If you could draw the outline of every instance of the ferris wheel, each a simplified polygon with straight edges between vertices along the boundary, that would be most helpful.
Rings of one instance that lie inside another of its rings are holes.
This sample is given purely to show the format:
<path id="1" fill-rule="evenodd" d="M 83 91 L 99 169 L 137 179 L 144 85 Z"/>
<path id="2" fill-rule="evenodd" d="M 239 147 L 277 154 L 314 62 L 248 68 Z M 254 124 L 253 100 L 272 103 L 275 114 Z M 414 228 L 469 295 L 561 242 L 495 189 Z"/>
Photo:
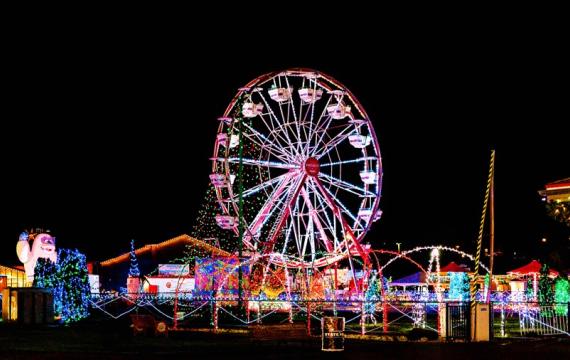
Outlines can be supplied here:
<path id="1" fill-rule="evenodd" d="M 250 251 L 268 256 L 274 264 L 291 268 L 323 267 L 349 257 L 358 256 L 368 263 L 368 247 L 360 243 L 372 224 L 380 217 L 379 203 L 382 181 L 382 171 L 380 149 L 372 124 L 364 109 L 353 94 L 335 79 L 320 72 L 306 69 L 292 69 L 259 76 L 239 90 L 221 117 L 215 142 L 210 179 L 214 187 L 221 211 L 216 215 L 216 222 L 221 227 L 237 233 L 241 215 L 243 227 L 243 246 Z"/>

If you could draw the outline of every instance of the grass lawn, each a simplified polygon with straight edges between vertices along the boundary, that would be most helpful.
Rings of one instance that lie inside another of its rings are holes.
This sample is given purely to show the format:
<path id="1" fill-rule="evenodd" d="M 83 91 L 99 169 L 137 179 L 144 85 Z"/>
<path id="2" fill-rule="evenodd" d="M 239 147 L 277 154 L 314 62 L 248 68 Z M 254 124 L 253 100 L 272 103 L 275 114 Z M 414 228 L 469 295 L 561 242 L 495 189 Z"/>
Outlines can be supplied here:
<path id="1" fill-rule="evenodd" d="M 252 342 L 248 335 L 232 333 L 213 334 L 207 331 L 170 333 L 169 338 L 138 336 L 134 338 L 127 320 L 107 321 L 88 321 L 72 326 L 36 327 L 28 327 L 0 324 L 0 360 L 21 359 L 55 359 L 59 360 L 74 359 L 86 360 L 97 359 L 230 359 L 244 358 L 251 359 L 295 358 L 299 360 L 306 358 L 314 359 L 327 358 L 384 359 L 415 359 L 419 360 L 440 359 L 476 359 L 480 360 L 499 359 L 559 359 L 570 358 L 570 338 L 524 339 L 509 339 L 486 344 L 468 343 L 404 342 L 383 342 L 355 339 L 345 339 L 345 351 L 338 353 L 324 353 L 320 351 L 320 340 L 317 336 L 306 342 L 292 342 L 283 344 L 273 341 L 258 343 Z"/>

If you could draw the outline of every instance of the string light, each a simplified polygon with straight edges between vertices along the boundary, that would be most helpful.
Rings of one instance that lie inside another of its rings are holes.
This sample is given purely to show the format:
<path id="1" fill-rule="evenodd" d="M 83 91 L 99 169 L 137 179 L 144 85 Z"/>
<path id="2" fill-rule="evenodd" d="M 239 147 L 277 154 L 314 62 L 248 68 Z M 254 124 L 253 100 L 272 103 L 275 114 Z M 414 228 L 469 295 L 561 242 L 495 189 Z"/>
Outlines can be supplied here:
<path id="1" fill-rule="evenodd" d="M 134 240 L 131 240 L 130 262 L 130 267 L 128 276 L 131 277 L 139 277 L 140 275 L 140 271 L 138 265 L 137 257 L 135 251 L 134 244 Z"/>
<path id="2" fill-rule="evenodd" d="M 43 259 L 36 264 L 37 273 L 34 279 L 34 286 L 47 288 L 52 290 L 54 305 L 54 313 L 59 316 L 64 323 L 68 323 L 75 322 L 87 317 L 89 314 L 88 309 L 90 289 L 85 255 L 76 250 L 64 249 L 58 250 L 58 260 L 56 264 L 48 260 Z"/>

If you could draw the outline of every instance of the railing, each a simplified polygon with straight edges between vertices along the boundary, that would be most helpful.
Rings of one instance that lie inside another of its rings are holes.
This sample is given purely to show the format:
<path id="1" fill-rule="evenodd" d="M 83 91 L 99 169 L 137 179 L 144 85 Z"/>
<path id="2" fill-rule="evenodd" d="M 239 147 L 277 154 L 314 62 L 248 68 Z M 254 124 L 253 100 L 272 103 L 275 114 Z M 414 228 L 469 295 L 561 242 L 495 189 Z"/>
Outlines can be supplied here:
<path id="1" fill-rule="evenodd" d="M 465 302 L 449 301 L 439 302 L 435 301 L 367 300 L 352 298 L 332 300 L 316 299 L 305 299 L 298 297 L 272 299 L 256 298 L 242 298 L 243 309 L 238 307 L 238 299 L 234 296 L 198 296 L 188 293 L 180 293 L 178 299 L 178 311 L 176 315 L 182 326 L 209 327 L 214 328 L 244 326 L 262 323 L 280 323 L 300 321 L 306 322 L 309 330 L 314 334 L 319 331 L 320 319 L 324 316 L 342 316 L 346 318 L 346 332 L 361 334 L 408 333 L 420 328 L 421 332 L 451 339 L 468 339 L 470 334 L 470 315 L 469 304 Z M 493 337 L 505 337 L 557 335 L 570 336 L 568 315 L 570 307 L 570 303 L 563 303 L 541 306 L 535 302 L 501 302 L 491 302 L 492 315 L 491 322 Z M 91 296 L 92 315 L 100 314 L 115 319 L 121 318 L 134 311 L 147 311 L 167 321 L 174 321 L 174 294 L 163 293 L 159 294 L 103 294 Z"/>

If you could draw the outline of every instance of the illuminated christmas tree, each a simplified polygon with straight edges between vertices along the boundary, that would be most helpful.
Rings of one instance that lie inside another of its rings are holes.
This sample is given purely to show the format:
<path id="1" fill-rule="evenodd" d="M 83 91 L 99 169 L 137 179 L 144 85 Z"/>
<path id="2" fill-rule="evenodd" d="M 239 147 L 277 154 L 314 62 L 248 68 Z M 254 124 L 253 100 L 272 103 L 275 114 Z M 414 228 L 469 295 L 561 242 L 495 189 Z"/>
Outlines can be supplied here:
<path id="1" fill-rule="evenodd" d="M 220 228 L 216 222 L 215 216 L 223 213 L 218 201 L 215 187 L 210 183 L 207 188 L 206 193 L 191 233 L 194 238 L 204 240 L 229 252 L 235 252 L 238 248 L 239 238 L 235 231 Z M 243 149 L 241 155 L 243 159 L 258 159 L 261 153 L 260 146 L 249 138 L 253 137 L 247 125 L 251 125 L 251 119 L 244 119 L 241 112 L 243 99 L 239 98 L 231 116 L 235 125 L 244 120 L 245 125 L 240 129 L 243 133 L 239 138 Z M 266 169 L 261 170 L 256 166 L 242 165 L 241 175 L 243 179 L 243 189 L 249 189 L 269 179 Z M 261 208 L 266 199 L 266 192 L 261 191 L 249 195 L 244 200 L 243 216 L 246 223 L 250 223 Z M 236 203 L 239 192 L 240 170 L 240 165 L 236 161 L 228 164 L 230 174 L 235 176 L 232 187 Z M 239 159 L 239 145 L 228 149 L 227 157 Z M 239 134 L 238 125 L 232 127 L 228 127 L 227 132 L 228 137 Z M 191 254 L 192 249 L 188 249 Z"/>
<path id="2" fill-rule="evenodd" d="M 544 264 L 541 269 L 539 278 L 538 287 L 538 291 L 537 295 L 540 306 L 551 305 L 554 301 L 553 281 L 549 277 L 549 269 L 548 265 Z"/>
<path id="3" fill-rule="evenodd" d="M 34 286 L 46 288 L 51 290 L 53 294 L 54 308 L 54 313 L 60 317 L 64 323 L 76 322 L 88 316 L 88 306 L 90 290 L 86 260 L 85 256 L 77 250 L 61 249 L 58 252 L 58 262 L 55 264 L 49 260 L 45 259 L 38 259 L 35 270 Z"/>
<path id="4" fill-rule="evenodd" d="M 449 292 L 449 296 L 448 294 L 449 299 L 461 301 L 467 301 L 469 298 L 469 278 L 467 273 L 461 272 L 449 272 L 448 274 L 450 279 Z"/>
<path id="5" fill-rule="evenodd" d="M 128 277 L 139 277 L 140 275 L 140 271 L 138 265 L 137 257 L 136 256 L 134 244 L 134 240 L 131 240 L 130 261 L 130 265 Z"/>
<path id="6" fill-rule="evenodd" d="M 568 308 L 570 305 L 570 282 L 564 278 L 560 277 L 556 280 L 555 285 L 554 296 L 554 300 L 556 304 L 556 315 L 568 316 Z"/>
<path id="7" fill-rule="evenodd" d="M 77 250 L 61 249 L 58 255 L 58 261 L 57 265 L 58 269 L 59 287 L 61 290 L 61 314 L 62 320 L 66 323 L 75 322 L 81 320 L 89 315 L 88 309 L 90 290 L 86 260 L 86 256 Z"/>
<path id="8" fill-rule="evenodd" d="M 35 266 L 34 273 L 34 277 L 33 286 L 36 287 L 50 289 L 57 287 L 57 268 L 56 264 L 49 259 L 45 258 L 38 258 Z"/>

